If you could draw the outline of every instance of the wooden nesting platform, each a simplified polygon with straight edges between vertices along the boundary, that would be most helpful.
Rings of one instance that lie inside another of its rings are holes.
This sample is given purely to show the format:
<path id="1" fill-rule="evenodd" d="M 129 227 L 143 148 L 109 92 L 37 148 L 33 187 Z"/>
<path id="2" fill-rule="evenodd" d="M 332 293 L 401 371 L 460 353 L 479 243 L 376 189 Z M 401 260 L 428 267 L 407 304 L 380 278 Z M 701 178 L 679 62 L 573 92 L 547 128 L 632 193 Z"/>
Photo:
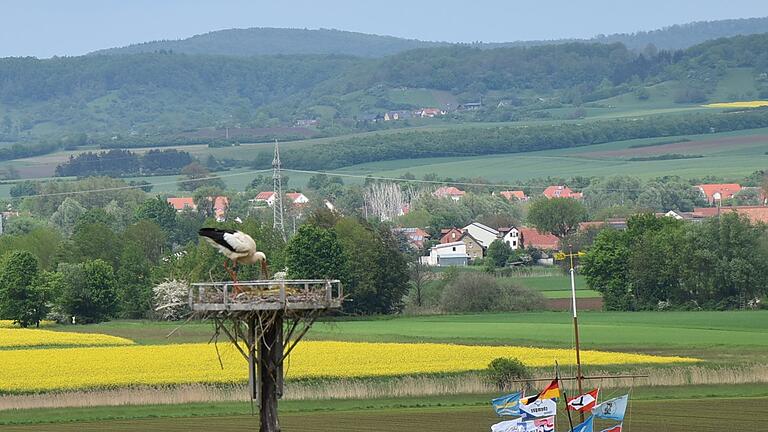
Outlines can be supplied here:
<path id="1" fill-rule="evenodd" d="M 343 289 L 339 280 L 255 280 L 238 282 L 236 287 L 233 282 L 208 282 L 192 284 L 189 293 L 189 305 L 193 312 L 203 313 L 210 312 L 242 312 L 259 311 L 292 310 L 297 312 L 303 310 L 317 310 L 341 308 L 343 300 Z"/>

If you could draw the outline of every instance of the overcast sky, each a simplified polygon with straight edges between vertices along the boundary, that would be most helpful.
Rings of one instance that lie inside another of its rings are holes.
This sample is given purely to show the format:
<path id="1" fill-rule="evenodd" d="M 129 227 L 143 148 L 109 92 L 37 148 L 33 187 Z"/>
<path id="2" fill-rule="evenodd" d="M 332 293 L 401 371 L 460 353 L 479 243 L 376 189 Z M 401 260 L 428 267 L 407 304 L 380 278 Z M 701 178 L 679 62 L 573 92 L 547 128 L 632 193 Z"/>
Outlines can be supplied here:
<path id="1" fill-rule="evenodd" d="M 579 37 L 654 29 L 674 24 L 703 20 L 768 16 L 768 0 L 474 0 L 403 1 L 399 0 L 118 0 L 0 0 L 0 56 L 27 56 L 80 55 L 94 50 L 159 39 L 177 39 L 220 29 L 258 27 L 328 28 L 422 39 L 461 42 L 484 41 L 488 42 Z"/>

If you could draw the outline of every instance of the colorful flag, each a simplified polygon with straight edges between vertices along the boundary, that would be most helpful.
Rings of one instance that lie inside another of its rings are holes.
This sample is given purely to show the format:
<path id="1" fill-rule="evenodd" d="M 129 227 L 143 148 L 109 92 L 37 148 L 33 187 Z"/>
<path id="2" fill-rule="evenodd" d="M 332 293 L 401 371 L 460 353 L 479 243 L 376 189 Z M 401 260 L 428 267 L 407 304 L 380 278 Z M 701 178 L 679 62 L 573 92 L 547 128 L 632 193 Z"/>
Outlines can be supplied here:
<path id="1" fill-rule="evenodd" d="M 491 426 L 491 432 L 519 432 L 521 423 L 523 423 L 521 418 L 518 419 L 510 420 L 500 422 L 495 424 Z"/>
<path id="2" fill-rule="evenodd" d="M 592 413 L 595 417 L 603 419 L 609 419 L 619 421 L 623 421 L 628 401 L 629 394 L 620 397 L 608 400 L 598 405 L 592 409 Z"/>
<path id="3" fill-rule="evenodd" d="M 527 419 L 535 418 L 548 417 L 556 415 L 557 407 L 555 400 L 551 399 L 542 399 L 538 398 L 529 403 L 526 399 L 520 399 L 519 409 L 522 416 Z"/>
<path id="4" fill-rule="evenodd" d="M 491 432 L 555 432 L 555 417 L 548 417 L 546 418 L 536 419 L 528 421 L 524 421 L 522 418 L 518 419 L 510 420 L 498 423 L 491 426 Z"/>
<path id="5" fill-rule="evenodd" d="M 555 416 L 551 417 L 543 418 L 525 422 L 527 425 L 533 422 L 533 429 L 527 430 L 525 432 L 555 432 Z"/>
<path id="6" fill-rule="evenodd" d="M 591 416 L 588 418 L 582 423 L 574 427 L 571 432 L 593 432 L 593 422 L 594 416 Z"/>
<path id="7" fill-rule="evenodd" d="M 595 407 L 598 397 L 599 390 L 597 388 L 593 390 L 581 395 L 574 398 L 568 398 L 567 407 L 568 405 L 568 410 L 571 410 L 583 412 L 588 411 Z"/>
<path id="8" fill-rule="evenodd" d="M 491 401 L 494 409 L 499 416 L 520 416 L 519 403 L 522 394 L 521 392 L 517 392 L 503 396 L 502 396 Z"/>
<path id="9" fill-rule="evenodd" d="M 623 423 L 607 429 L 605 429 L 602 431 L 600 432 L 622 432 L 622 429 Z"/>
<path id="10" fill-rule="evenodd" d="M 556 399 L 560 397 L 560 393 L 559 384 L 557 379 L 555 379 L 543 390 L 538 394 L 528 399 L 528 403 L 531 403 L 538 399 Z"/>

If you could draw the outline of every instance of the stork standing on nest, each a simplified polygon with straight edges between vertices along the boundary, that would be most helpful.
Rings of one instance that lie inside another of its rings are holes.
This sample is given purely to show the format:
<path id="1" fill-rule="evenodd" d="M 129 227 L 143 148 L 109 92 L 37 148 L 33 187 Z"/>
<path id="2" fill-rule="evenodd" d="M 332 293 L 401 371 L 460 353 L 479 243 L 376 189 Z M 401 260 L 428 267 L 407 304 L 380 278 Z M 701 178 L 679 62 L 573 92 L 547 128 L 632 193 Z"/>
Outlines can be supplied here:
<path id="1" fill-rule="evenodd" d="M 264 277 L 269 278 L 267 266 L 267 262 L 265 254 L 256 250 L 256 244 L 252 237 L 245 233 L 240 231 L 228 229 L 206 228 L 201 228 L 198 232 L 204 239 L 219 250 L 226 258 L 223 265 L 226 270 L 230 275 L 235 285 L 234 295 L 240 293 L 237 277 L 237 264 L 260 264 Z M 232 267 L 227 266 L 227 259 L 232 261 Z"/>

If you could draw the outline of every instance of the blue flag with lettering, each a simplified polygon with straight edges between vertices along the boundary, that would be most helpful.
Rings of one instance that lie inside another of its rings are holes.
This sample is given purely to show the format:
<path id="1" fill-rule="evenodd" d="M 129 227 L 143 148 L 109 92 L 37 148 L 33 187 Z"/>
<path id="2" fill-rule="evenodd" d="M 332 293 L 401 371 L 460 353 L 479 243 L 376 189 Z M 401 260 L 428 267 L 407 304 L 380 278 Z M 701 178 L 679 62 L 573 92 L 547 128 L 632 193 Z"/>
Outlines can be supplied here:
<path id="1" fill-rule="evenodd" d="M 591 416 L 588 418 L 582 423 L 576 426 L 572 429 L 572 432 L 593 432 L 593 422 L 594 416 Z"/>
<path id="2" fill-rule="evenodd" d="M 521 415 L 520 410 L 519 401 L 521 397 L 521 392 L 517 392 L 503 396 L 502 396 L 491 401 L 494 409 L 499 416 L 516 416 Z"/>
<path id="3" fill-rule="evenodd" d="M 603 402 L 592 409 L 593 416 L 602 419 L 607 419 L 619 421 L 623 421 L 628 402 L 629 394 L 609 400 Z"/>

